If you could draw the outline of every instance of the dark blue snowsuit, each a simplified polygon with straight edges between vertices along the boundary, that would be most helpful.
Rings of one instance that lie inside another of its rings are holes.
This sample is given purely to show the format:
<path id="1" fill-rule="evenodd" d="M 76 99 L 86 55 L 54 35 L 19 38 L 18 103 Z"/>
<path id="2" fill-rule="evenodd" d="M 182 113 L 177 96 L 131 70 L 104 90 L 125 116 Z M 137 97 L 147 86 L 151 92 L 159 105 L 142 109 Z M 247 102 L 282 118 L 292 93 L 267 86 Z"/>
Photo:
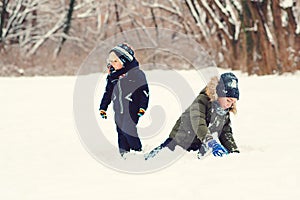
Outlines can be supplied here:
<path id="1" fill-rule="evenodd" d="M 149 91 L 147 81 L 145 75 L 143 71 L 139 69 L 139 63 L 135 58 L 132 62 L 126 63 L 125 67 L 119 70 L 113 72 L 107 76 L 107 83 L 103 97 L 100 106 L 99 110 L 107 110 L 108 105 L 113 101 L 113 107 L 115 114 L 115 119 L 116 127 L 118 134 L 118 140 L 119 150 L 121 154 L 128 152 L 132 149 L 136 151 L 141 151 L 142 147 L 140 139 L 138 135 L 136 126 L 139 120 L 139 116 L 137 114 L 140 108 L 147 109 L 149 100 Z"/>

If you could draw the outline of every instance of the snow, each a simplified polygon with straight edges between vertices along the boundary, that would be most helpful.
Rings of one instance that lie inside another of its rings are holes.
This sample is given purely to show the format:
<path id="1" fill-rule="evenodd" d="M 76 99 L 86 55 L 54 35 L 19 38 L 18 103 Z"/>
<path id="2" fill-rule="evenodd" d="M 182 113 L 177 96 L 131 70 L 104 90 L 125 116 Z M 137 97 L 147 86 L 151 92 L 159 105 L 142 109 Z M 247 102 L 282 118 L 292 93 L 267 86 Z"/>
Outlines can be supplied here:
<path id="1" fill-rule="evenodd" d="M 272 45 L 275 45 L 275 42 L 271 32 L 267 24 L 265 22 L 264 25 L 267 35 L 268 39 Z"/>
<path id="2" fill-rule="evenodd" d="M 294 0 L 281 0 L 280 2 L 280 6 L 285 9 L 293 6 Z"/>
<path id="3" fill-rule="evenodd" d="M 145 200 L 162 199 L 195 199 L 266 200 L 299 199 L 300 172 L 299 168 L 300 162 L 300 138 L 299 134 L 300 126 L 299 119 L 300 107 L 298 103 L 299 95 L 300 74 L 277 76 L 247 76 L 239 72 L 233 72 L 238 76 L 241 95 L 238 104 L 238 114 L 232 117 L 233 130 L 236 141 L 241 150 L 241 154 L 233 154 L 220 158 L 209 156 L 202 160 L 196 159 L 196 155 L 192 153 L 187 153 L 177 160 L 161 169 L 151 172 L 135 174 L 129 172 L 125 173 L 111 168 L 99 162 L 89 152 L 77 130 L 73 107 L 74 100 L 73 95 L 76 77 L 40 77 L 0 78 L 0 111 L 0 199 L 11 200 L 39 200 L 62 199 L 66 200 L 97 199 L 141 199 Z M 185 105 L 179 106 L 178 95 L 169 89 L 158 84 L 150 84 L 150 110 L 159 104 L 164 111 L 166 121 L 156 135 L 144 136 L 142 142 L 147 152 L 165 139 Z M 98 123 L 105 131 L 107 139 L 116 146 L 116 134 L 111 107 L 108 111 L 108 120 L 102 120 L 97 114 L 97 108 L 105 81 L 102 74 L 90 75 L 99 78 L 95 93 L 94 105 L 89 105 L 94 108 Z M 205 84 L 195 71 L 179 71 L 178 73 L 187 81 L 196 95 Z M 141 128 L 162 119 L 150 119 L 149 110 L 140 122 Z M 147 71 L 146 75 L 150 78 L 159 74 L 169 75 L 170 71 Z M 118 160 L 124 164 L 136 161 L 133 155 L 125 161 L 116 156 L 111 160 Z M 192 94 L 188 101 L 193 99 Z"/>
<path id="4" fill-rule="evenodd" d="M 293 7 L 293 11 L 295 18 L 297 27 L 295 33 L 298 34 L 300 33 L 300 1 L 296 1 L 296 5 Z"/>
<path id="5" fill-rule="evenodd" d="M 300 1 L 298 0 L 281 0 L 280 2 L 280 6 L 284 9 L 290 8 L 292 7 L 294 18 L 295 16 L 296 24 L 296 28 L 295 33 L 298 34 L 300 33 Z M 285 12 L 281 15 L 283 16 L 281 17 L 286 19 L 282 19 L 284 24 L 284 26 L 286 26 L 287 20 L 287 13 Z"/>

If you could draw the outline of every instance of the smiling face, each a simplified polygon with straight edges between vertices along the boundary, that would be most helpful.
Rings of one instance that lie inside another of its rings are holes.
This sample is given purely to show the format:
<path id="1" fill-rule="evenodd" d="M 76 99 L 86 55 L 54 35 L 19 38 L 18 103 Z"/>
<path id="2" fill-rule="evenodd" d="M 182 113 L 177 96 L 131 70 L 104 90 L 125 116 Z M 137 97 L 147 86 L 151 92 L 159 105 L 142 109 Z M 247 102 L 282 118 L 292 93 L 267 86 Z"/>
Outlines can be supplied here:
<path id="1" fill-rule="evenodd" d="M 122 63 L 118 57 L 114 52 L 111 52 L 109 55 L 108 59 L 108 63 L 112 65 L 113 66 L 115 70 L 119 70 L 119 69 L 123 68 L 123 64 Z"/>
<path id="2" fill-rule="evenodd" d="M 227 109 L 232 107 L 235 102 L 236 104 L 237 98 L 227 97 L 220 97 L 219 96 L 218 101 L 220 105 L 223 109 Z"/>

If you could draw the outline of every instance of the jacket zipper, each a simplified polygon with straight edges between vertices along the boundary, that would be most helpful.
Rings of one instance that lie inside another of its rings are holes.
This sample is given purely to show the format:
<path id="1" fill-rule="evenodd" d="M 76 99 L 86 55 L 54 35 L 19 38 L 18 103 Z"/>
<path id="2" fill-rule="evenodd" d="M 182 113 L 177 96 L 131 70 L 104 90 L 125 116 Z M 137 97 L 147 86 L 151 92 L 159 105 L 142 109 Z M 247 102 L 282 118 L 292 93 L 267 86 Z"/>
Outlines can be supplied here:
<path id="1" fill-rule="evenodd" d="M 122 95 L 122 91 L 120 81 L 118 81 L 119 96 L 120 109 L 120 113 L 123 114 L 123 110 Z"/>

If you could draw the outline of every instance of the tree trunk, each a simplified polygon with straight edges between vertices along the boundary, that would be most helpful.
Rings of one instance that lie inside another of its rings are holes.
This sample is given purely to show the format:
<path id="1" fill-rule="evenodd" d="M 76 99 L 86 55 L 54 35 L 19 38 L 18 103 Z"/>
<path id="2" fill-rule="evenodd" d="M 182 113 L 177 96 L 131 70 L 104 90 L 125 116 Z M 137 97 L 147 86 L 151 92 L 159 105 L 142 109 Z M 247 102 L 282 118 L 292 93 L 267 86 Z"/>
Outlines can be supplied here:
<path id="1" fill-rule="evenodd" d="M 254 72 L 255 65 L 253 55 L 255 50 L 254 35 L 253 30 L 256 22 L 254 21 L 252 15 L 250 11 L 250 6 L 249 6 L 247 1 L 242 1 L 242 5 L 243 11 L 242 18 L 241 20 L 244 37 L 243 46 L 242 44 L 245 56 L 246 55 L 245 57 L 247 69 L 248 74 L 253 74 Z"/>
<path id="2" fill-rule="evenodd" d="M 273 74 L 277 69 L 276 55 L 274 46 L 272 43 L 272 36 L 269 32 L 267 22 L 267 11 L 266 6 L 268 3 L 268 1 L 260 2 L 250 2 L 243 1 L 242 5 L 244 9 L 244 22 L 246 30 L 245 35 L 246 33 L 247 57 L 247 63 L 249 68 L 248 73 L 253 74 L 265 75 L 266 74 Z"/>
<path id="3" fill-rule="evenodd" d="M 280 71 L 278 67 L 277 61 L 277 57 L 275 47 L 274 38 L 272 34 L 268 25 L 268 14 L 267 7 L 269 3 L 270 0 L 267 0 L 260 3 L 261 2 L 256 2 L 254 3 L 256 8 L 255 11 L 258 12 L 258 17 L 260 25 L 259 27 L 258 25 L 259 31 L 257 32 L 261 35 L 262 41 L 261 39 L 261 44 L 259 47 L 261 46 L 260 51 L 257 51 L 263 55 L 262 60 L 262 68 L 264 68 L 263 74 L 272 74 Z M 263 67 L 265 66 L 266 68 Z"/>
<path id="4" fill-rule="evenodd" d="M 288 34 L 285 36 L 287 37 L 286 39 L 289 43 L 289 47 L 290 45 L 291 49 L 289 49 L 289 52 L 290 56 L 286 58 L 289 58 L 287 62 L 288 62 L 288 66 L 287 71 L 289 72 L 291 71 L 292 72 L 296 70 L 296 69 L 300 69 L 300 33 L 296 34 L 297 25 L 295 17 L 293 14 L 292 7 L 290 7 L 286 9 L 286 11 L 288 15 L 288 24 L 287 28 Z"/>
<path id="5" fill-rule="evenodd" d="M 2 0 L 1 16 L 0 27 L 0 43 L 2 43 L 4 39 L 3 38 L 3 29 L 5 25 L 5 23 L 7 16 L 6 5 L 7 7 L 7 0 Z"/>
<path id="6" fill-rule="evenodd" d="M 72 17 L 74 9 L 75 4 L 75 0 L 70 0 L 70 2 L 68 12 L 66 17 L 66 21 L 64 25 L 63 32 L 63 34 L 61 40 L 55 54 L 57 57 L 61 51 L 61 49 L 66 40 L 66 36 L 70 33 L 69 32 L 71 25 Z"/>

